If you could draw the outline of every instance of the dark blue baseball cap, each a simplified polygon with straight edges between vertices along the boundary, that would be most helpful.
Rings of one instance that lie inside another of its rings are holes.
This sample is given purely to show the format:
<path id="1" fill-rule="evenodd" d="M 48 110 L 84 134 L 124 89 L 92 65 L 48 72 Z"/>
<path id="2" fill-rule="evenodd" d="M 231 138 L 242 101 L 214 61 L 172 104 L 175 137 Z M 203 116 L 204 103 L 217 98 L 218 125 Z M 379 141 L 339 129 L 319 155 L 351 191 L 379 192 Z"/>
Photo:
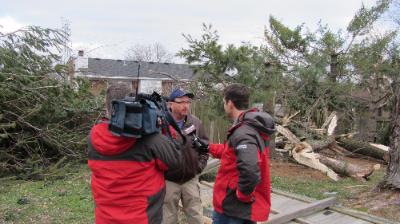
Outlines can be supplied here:
<path id="1" fill-rule="evenodd" d="M 193 93 L 189 93 L 182 89 L 178 88 L 174 90 L 173 90 L 170 95 L 169 97 L 169 101 L 173 101 L 177 98 L 179 98 L 185 96 L 190 97 L 188 98 L 193 98 L 194 96 L 194 94 Z"/>

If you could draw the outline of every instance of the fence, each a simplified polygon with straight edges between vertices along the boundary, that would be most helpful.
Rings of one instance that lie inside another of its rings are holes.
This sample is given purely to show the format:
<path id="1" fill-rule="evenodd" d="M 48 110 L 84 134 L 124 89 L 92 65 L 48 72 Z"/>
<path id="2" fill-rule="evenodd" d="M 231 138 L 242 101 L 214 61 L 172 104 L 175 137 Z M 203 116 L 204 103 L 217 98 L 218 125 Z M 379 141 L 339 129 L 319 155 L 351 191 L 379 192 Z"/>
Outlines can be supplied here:
<path id="1" fill-rule="evenodd" d="M 226 138 L 227 130 L 232 123 L 223 115 L 219 115 L 211 109 L 207 103 L 204 99 L 203 101 L 194 101 L 191 106 L 191 113 L 197 117 L 201 120 L 205 128 L 206 132 L 209 136 L 210 142 L 217 143 L 223 143 Z"/>

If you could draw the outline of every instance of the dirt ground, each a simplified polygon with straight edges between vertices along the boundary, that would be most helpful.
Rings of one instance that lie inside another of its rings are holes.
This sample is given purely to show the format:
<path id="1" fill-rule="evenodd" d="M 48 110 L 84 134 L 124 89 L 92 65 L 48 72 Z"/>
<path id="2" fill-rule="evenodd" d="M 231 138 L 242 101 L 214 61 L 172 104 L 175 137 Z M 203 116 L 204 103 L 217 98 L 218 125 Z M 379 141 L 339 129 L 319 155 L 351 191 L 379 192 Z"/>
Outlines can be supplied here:
<path id="1" fill-rule="evenodd" d="M 363 211 L 373 215 L 396 221 L 400 221 L 400 191 L 378 191 L 375 184 L 365 182 L 355 181 L 344 188 L 347 188 L 343 190 L 350 192 L 350 197 L 348 197 L 344 200 L 340 201 L 343 206 L 354 209 Z M 317 182 L 326 181 L 330 179 L 327 176 L 318 171 L 295 163 L 278 161 L 271 161 L 271 176 L 276 175 L 292 180 L 302 178 L 306 178 L 312 181 L 313 179 Z M 369 165 L 371 166 L 380 163 L 374 160 L 368 160 L 357 158 L 349 158 L 345 160 L 350 160 L 361 165 Z M 384 164 L 381 164 L 381 172 L 383 172 L 386 168 Z"/>
<path id="2" fill-rule="evenodd" d="M 325 175 L 319 171 L 312 169 L 306 167 L 301 165 L 289 162 L 281 162 L 271 161 L 270 171 L 271 175 L 271 176 L 276 174 L 277 175 L 284 177 L 290 178 L 299 177 L 309 177 L 316 180 L 316 181 L 321 180 L 328 180 L 329 178 Z"/>

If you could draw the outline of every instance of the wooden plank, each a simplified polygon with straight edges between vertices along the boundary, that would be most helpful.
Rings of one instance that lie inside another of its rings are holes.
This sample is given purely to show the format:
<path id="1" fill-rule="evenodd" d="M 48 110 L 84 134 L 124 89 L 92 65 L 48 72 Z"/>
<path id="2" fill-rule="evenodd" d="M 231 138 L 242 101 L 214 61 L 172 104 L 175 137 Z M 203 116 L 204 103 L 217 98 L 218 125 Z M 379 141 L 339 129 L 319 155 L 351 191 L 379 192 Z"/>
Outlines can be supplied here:
<path id="1" fill-rule="evenodd" d="M 314 202 L 306 205 L 300 206 L 297 210 L 289 212 L 287 212 L 279 214 L 268 221 L 263 223 L 268 224 L 283 224 L 288 222 L 293 219 L 302 217 L 316 212 L 324 209 L 328 207 L 333 206 L 336 202 L 336 198 L 332 197 L 323 200 Z"/>
<path id="2" fill-rule="evenodd" d="M 308 204 L 310 204 L 297 200 L 296 200 L 286 197 L 274 194 L 271 195 L 271 200 L 272 208 L 275 210 L 280 211 L 289 212 L 297 210 L 299 206 L 304 206 Z"/>
<path id="3" fill-rule="evenodd" d="M 358 223 L 363 223 L 386 224 L 393 224 L 397 223 L 380 217 L 375 216 L 362 212 L 338 206 L 330 207 L 330 209 L 326 211 L 334 211 L 344 215 L 348 215 L 349 217 L 353 217 L 361 220 L 365 222 L 356 221 Z M 271 195 L 272 199 L 275 198 L 282 197 L 286 197 L 293 200 L 297 200 L 302 202 L 309 203 L 315 202 L 316 200 L 312 198 L 287 192 L 275 188 L 271 188 L 273 193 Z M 295 222 L 288 222 L 291 223 L 301 223 L 304 219 L 306 224 L 308 222 L 314 223 L 314 221 L 309 219 L 309 217 L 303 217 L 305 218 L 294 219 Z M 271 218 L 275 216 L 274 213 L 276 214 L 280 211 L 276 209 L 275 203 L 273 203 L 271 210 Z M 213 188 L 213 183 L 204 181 L 199 182 L 204 186 L 211 188 Z M 282 198 L 279 200 L 283 200 Z"/>
<path id="4" fill-rule="evenodd" d="M 303 218 L 309 221 L 317 223 L 332 224 L 342 223 L 361 224 L 373 224 L 372 222 L 368 222 L 345 214 L 340 213 L 330 210 L 324 210 L 326 211 L 321 211 L 314 214 L 312 214 Z"/>
<path id="5" fill-rule="evenodd" d="M 302 218 L 297 218 L 292 220 L 294 224 L 295 223 L 298 224 L 317 224 L 315 223 L 310 221 Z M 271 213 L 270 214 L 269 219 L 273 218 L 275 216 L 271 216 L 272 213 L 273 215 L 272 211 L 276 212 L 275 213 L 275 215 L 279 213 L 282 213 L 282 211 L 276 210 L 271 209 Z M 291 221 L 290 223 L 287 224 L 289 224 L 292 223 Z"/>
<path id="6" fill-rule="evenodd" d="M 344 214 L 360 219 L 377 224 L 395 224 L 397 223 L 383 218 L 371 215 L 367 213 L 354 210 L 346 208 L 339 206 L 334 206 L 329 209 L 330 210 L 335 211 Z M 273 193 L 285 196 L 305 202 L 315 202 L 316 200 L 312 198 L 305 196 L 291 193 L 279 190 L 280 189 L 272 188 Z"/>

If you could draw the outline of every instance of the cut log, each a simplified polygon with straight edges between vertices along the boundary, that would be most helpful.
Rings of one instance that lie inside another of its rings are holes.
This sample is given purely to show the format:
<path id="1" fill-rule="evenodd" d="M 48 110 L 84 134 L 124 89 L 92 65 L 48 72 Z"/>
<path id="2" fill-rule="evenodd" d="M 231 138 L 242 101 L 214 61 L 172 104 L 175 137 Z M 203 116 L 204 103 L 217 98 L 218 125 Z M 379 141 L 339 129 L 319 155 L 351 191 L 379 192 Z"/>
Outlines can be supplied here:
<path id="1" fill-rule="evenodd" d="M 389 147 L 381 144 L 372 143 L 368 143 L 373 146 L 381 149 L 387 152 L 389 152 Z"/>
<path id="2" fill-rule="evenodd" d="M 359 132 L 352 132 L 350 133 L 343 134 L 339 135 L 336 135 L 335 137 L 337 140 L 341 138 L 352 138 L 357 134 L 359 134 Z"/>
<path id="3" fill-rule="evenodd" d="M 332 144 L 334 145 L 330 145 L 329 148 L 329 149 L 333 151 L 337 154 L 341 156 L 343 156 L 351 154 L 351 152 L 350 152 L 344 148 L 336 144 Z"/>
<path id="4" fill-rule="evenodd" d="M 374 171 L 374 170 L 379 167 L 367 166 L 362 166 L 355 164 L 342 160 L 335 159 L 320 155 L 319 161 L 327 166 L 337 173 L 344 176 L 348 176 L 354 178 L 358 180 L 366 180 Z"/>
<path id="5" fill-rule="evenodd" d="M 319 156 L 319 154 L 313 152 L 311 145 L 306 142 L 300 142 L 300 140 L 289 130 L 279 125 L 277 125 L 277 131 L 287 138 L 294 146 L 292 153 L 293 158 L 299 163 L 304 165 L 321 171 L 327 175 L 327 176 L 336 181 L 339 180 L 339 176 L 332 170 L 318 160 Z"/>
<path id="6" fill-rule="evenodd" d="M 296 145 L 296 146 L 292 151 L 293 158 L 299 163 L 315 169 L 319 170 L 324 173 L 333 180 L 338 181 L 339 177 L 337 173 L 336 173 L 331 169 L 319 161 L 319 159 L 320 155 L 312 151 L 312 147 L 307 143 L 306 142 L 302 142 L 301 144 Z"/>
<path id="7" fill-rule="evenodd" d="M 327 148 L 331 145 L 334 145 L 335 143 L 335 138 L 332 136 L 326 138 L 321 140 L 309 141 L 308 142 L 311 146 L 314 151 L 315 152 L 319 152 L 317 151 L 321 150 L 325 148 Z"/>
<path id="8" fill-rule="evenodd" d="M 387 162 L 389 157 L 388 152 L 377 147 L 373 146 L 366 142 L 363 142 L 352 139 L 346 138 L 339 138 L 337 143 L 341 146 L 354 153 L 356 153 L 379 159 Z"/>

